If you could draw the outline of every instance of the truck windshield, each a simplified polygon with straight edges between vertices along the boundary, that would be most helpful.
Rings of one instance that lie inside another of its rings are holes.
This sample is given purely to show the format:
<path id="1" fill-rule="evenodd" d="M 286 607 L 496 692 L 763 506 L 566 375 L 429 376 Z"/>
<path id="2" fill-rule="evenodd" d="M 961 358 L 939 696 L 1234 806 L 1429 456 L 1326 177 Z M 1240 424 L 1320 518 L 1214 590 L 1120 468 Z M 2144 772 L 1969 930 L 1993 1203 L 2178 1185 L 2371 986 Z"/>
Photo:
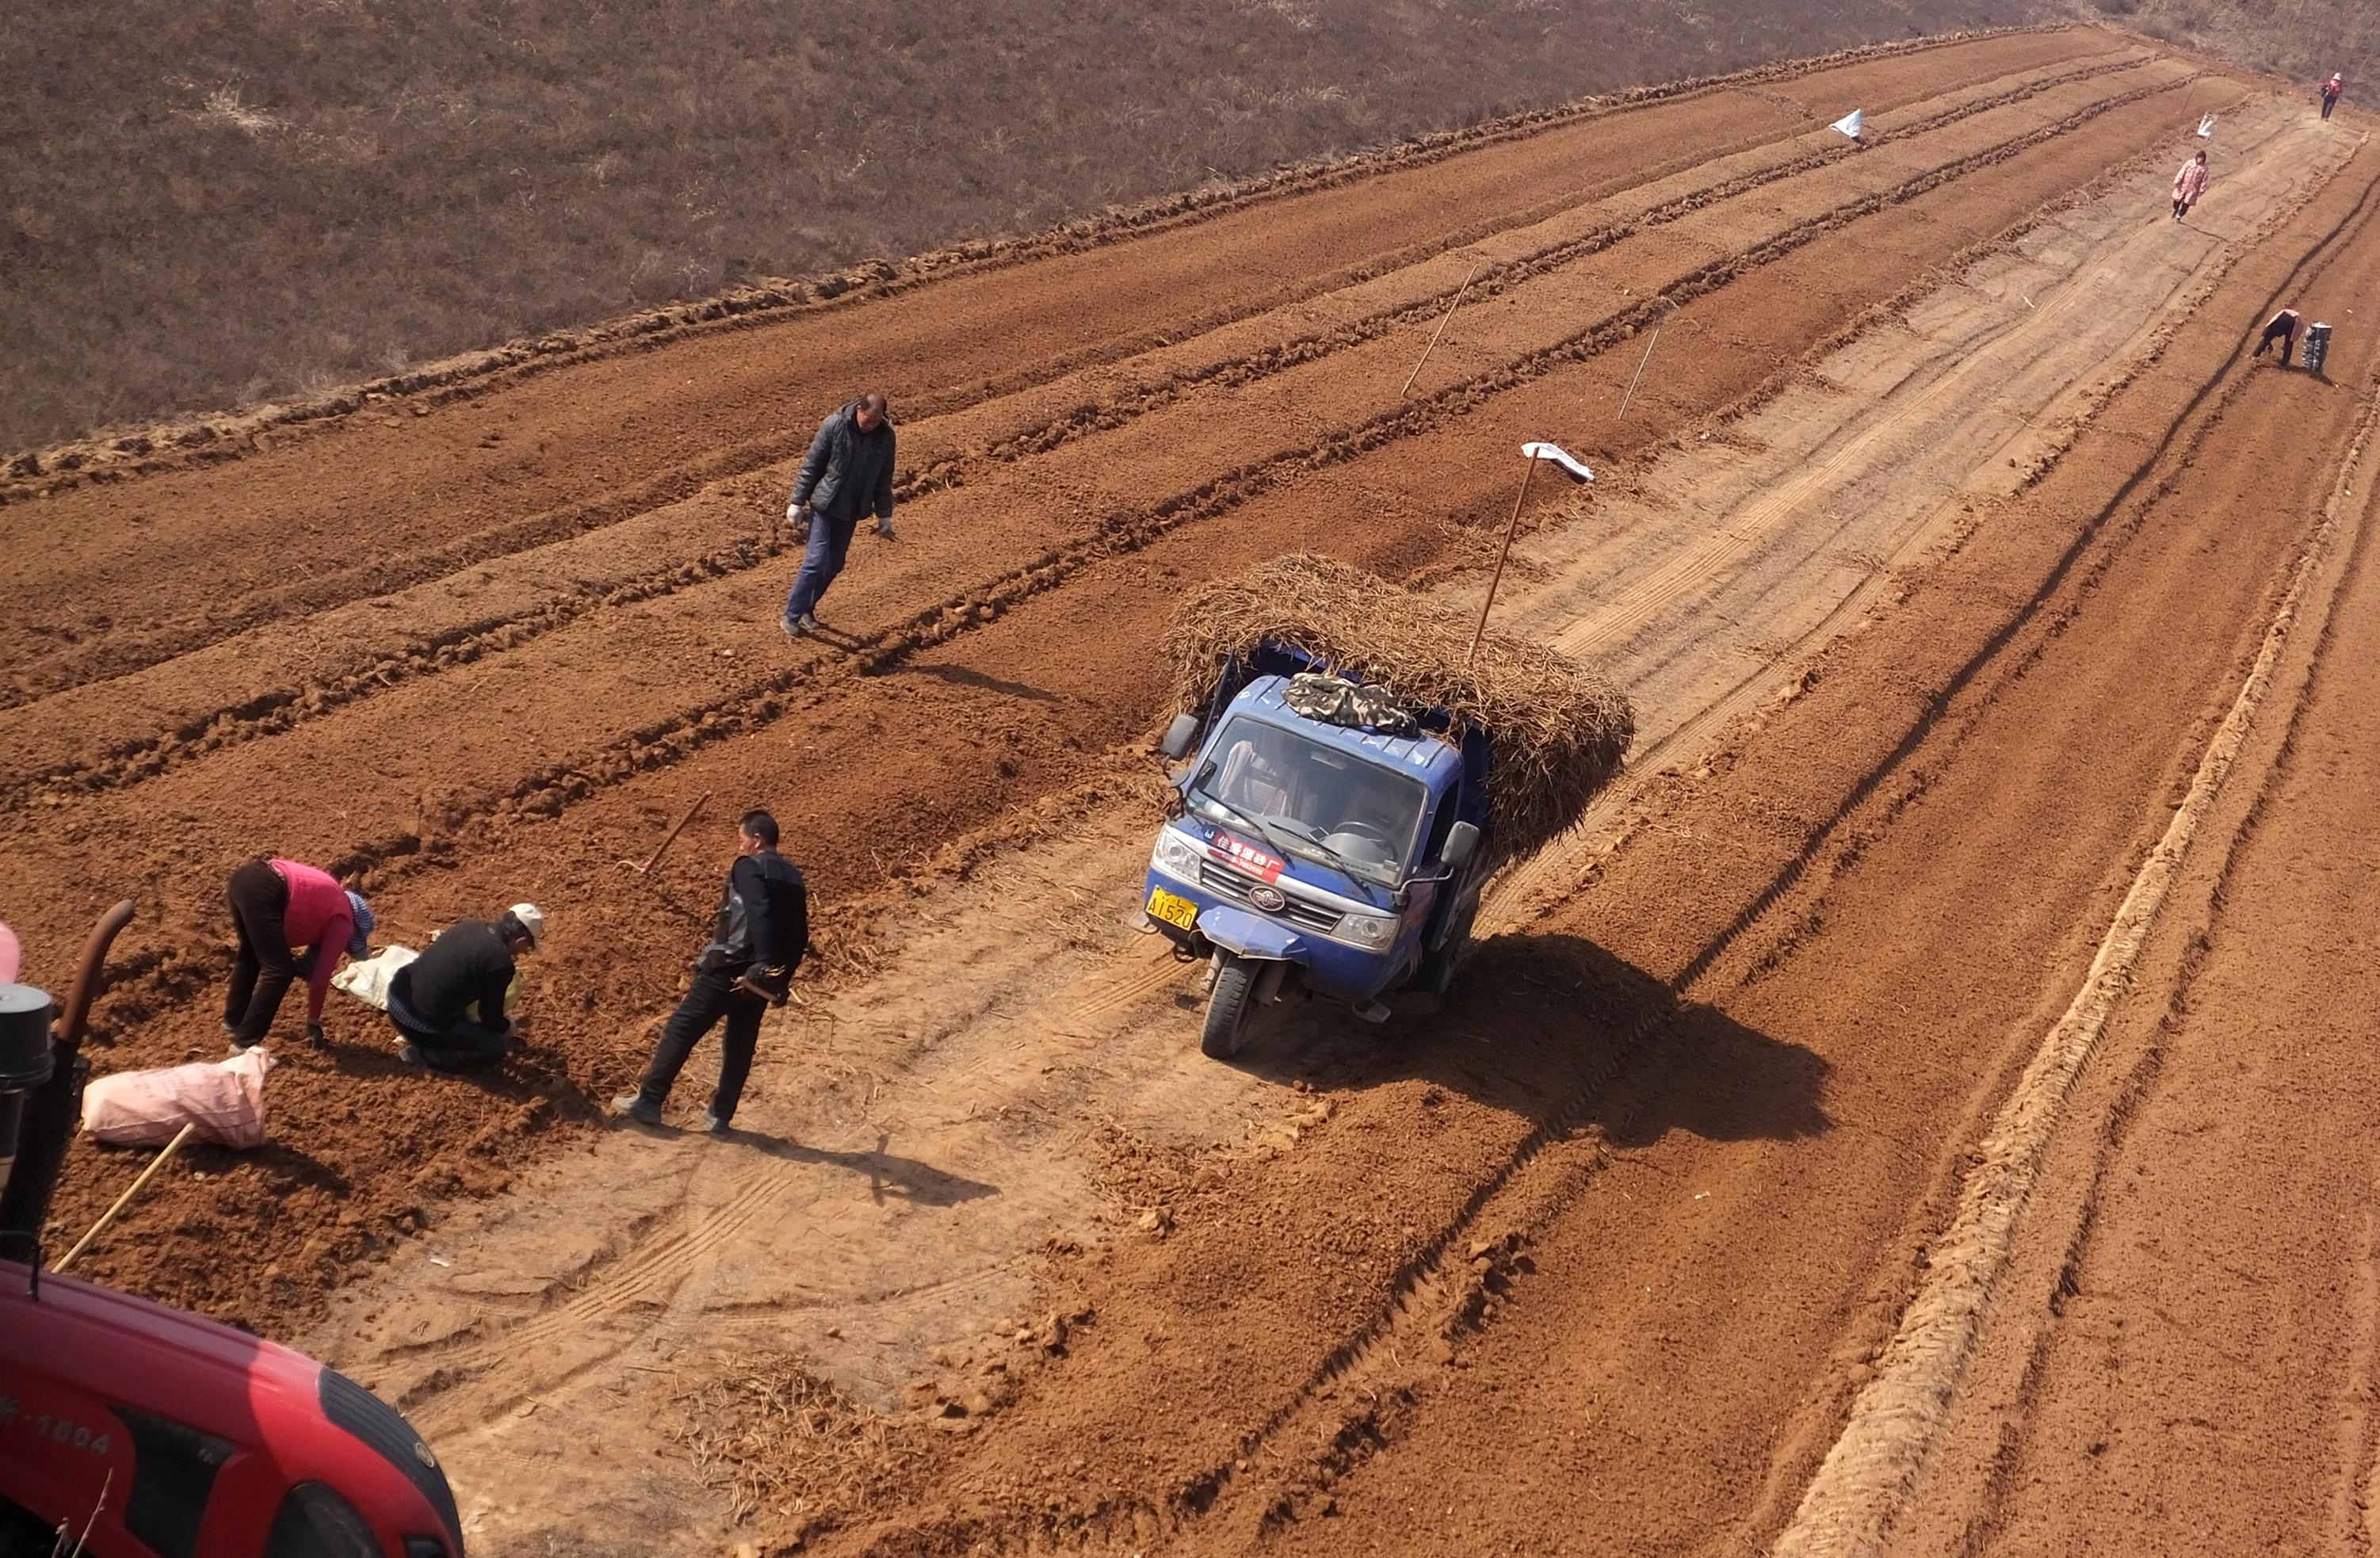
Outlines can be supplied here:
<path id="1" fill-rule="evenodd" d="M 1274 844 L 1373 882 L 1392 885 L 1412 852 L 1427 797 L 1423 785 L 1387 767 L 1269 724 L 1241 716 L 1230 721 L 1193 788 L 1192 802 L 1209 802 L 1209 821 L 1232 821 L 1231 812 L 1261 822 Z"/>

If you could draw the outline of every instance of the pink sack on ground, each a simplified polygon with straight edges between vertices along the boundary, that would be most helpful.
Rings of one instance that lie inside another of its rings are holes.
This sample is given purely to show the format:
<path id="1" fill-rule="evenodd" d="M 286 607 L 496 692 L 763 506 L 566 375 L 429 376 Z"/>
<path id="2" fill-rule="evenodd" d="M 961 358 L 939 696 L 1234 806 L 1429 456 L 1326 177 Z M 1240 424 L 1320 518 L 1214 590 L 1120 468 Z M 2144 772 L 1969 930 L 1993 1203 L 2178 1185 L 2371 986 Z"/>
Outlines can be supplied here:
<path id="1" fill-rule="evenodd" d="M 186 1125 L 197 1125 L 197 1138 L 235 1149 L 260 1146 L 265 1136 L 264 1077 L 274 1060 L 260 1046 L 225 1061 L 115 1074 L 91 1080 L 83 1096 L 82 1126 L 100 1141 L 110 1145 L 152 1146 L 168 1143 Z"/>

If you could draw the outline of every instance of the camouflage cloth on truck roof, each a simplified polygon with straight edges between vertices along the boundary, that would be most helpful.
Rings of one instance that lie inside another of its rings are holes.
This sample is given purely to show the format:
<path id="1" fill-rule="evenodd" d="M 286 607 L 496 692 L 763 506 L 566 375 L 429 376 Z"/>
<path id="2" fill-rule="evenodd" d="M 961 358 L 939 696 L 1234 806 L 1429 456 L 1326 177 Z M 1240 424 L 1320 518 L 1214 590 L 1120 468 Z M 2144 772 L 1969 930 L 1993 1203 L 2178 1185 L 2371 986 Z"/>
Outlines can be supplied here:
<path id="1" fill-rule="evenodd" d="M 1372 684 L 1361 684 L 1335 676 L 1320 673 L 1305 673 L 1292 676 L 1282 696 L 1285 706 L 1306 718 L 1336 725 L 1373 730 L 1394 736 L 1411 736 L 1419 729 L 1416 720 L 1386 688 Z"/>

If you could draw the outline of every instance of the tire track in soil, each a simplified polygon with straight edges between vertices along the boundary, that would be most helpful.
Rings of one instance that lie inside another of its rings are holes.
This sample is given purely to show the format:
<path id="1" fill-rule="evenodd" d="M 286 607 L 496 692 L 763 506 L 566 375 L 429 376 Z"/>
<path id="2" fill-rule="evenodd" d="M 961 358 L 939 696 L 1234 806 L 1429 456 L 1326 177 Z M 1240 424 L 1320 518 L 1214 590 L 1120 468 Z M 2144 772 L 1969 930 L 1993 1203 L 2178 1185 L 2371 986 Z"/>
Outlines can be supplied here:
<path id="1" fill-rule="evenodd" d="M 1105 517 L 1093 535 L 1037 557 L 987 585 L 968 586 L 851 645 L 847 663 L 858 676 L 879 675 L 1073 578 L 1092 563 L 1139 550 L 1179 527 L 1226 514 L 1293 476 L 1353 458 L 1435 428 L 1464 406 L 1586 359 L 1633 337 L 1667 309 L 1656 297 L 1612 311 L 1561 341 L 1306 445 L 1245 466 L 1142 510 Z M 691 733 L 712 738 L 759 728 L 783 716 L 783 700 L 798 689 L 829 687 L 839 668 L 812 662 L 651 722 L 592 752 L 551 765 L 498 792 L 462 803 L 450 826 L 515 810 L 551 807 L 557 792 L 565 804 L 653 764 L 657 751 L 683 755 L 682 739 Z M 351 679 L 349 697 L 325 688 L 261 699 L 268 707 L 249 722 L 212 720 L 198 734 L 79 771 L 55 769 L 0 785 L 0 801 L 18 806 L 65 783 L 86 794 L 129 787 L 256 736 L 282 733 L 408 678 L 407 671 L 435 674 L 480 658 L 451 644 Z M 1974 171 L 2066 135 L 2097 116 L 2189 87 L 2199 79 L 2190 75 L 2097 101 L 2057 121 L 1921 174 L 1886 191 L 1861 197 L 1729 259 L 1696 266 L 1658 291 L 1672 302 L 1689 302 L 1852 223 L 1906 202 Z M 365 869 L 409 852 L 407 835 L 355 851 L 341 869 Z M 736 570 L 709 559 L 671 571 L 689 584 L 709 581 Z M 496 631 L 509 650 L 538 634 L 516 623 Z M 736 551 L 755 563 L 774 551 L 749 542 Z M 553 627 L 586 614 L 557 608 Z M 626 603 L 605 597 L 589 610 Z M 1672 211 L 1670 221 L 1703 208 Z"/>
<path id="2" fill-rule="evenodd" d="M 1298 254 L 1299 265 L 1266 264 L 1257 250 L 1289 241 L 1269 228 L 1273 213 L 1265 212 L 1255 234 L 1239 235 L 1251 223 L 1231 209 L 1199 214 L 1171 231 L 1123 234 L 1119 242 L 1166 242 L 1196 250 L 1203 242 L 1254 244 L 1255 274 L 1294 273 L 1304 280 L 1251 293 L 1245 283 L 1246 266 L 1226 263 L 1195 271 L 1196 287 L 1128 300 L 1139 310 L 1104 326 L 1111 332 L 1103 344 L 1087 348 L 1078 344 L 1085 323 L 1080 308 L 1045 319 L 1021 313 L 998 294 L 1011 283 L 1005 274 L 933 275 L 918 285 L 997 310 L 1003 351 L 985 357 L 985 330 L 959 335 L 962 348 L 954 352 L 947 339 L 922 352 L 943 376 L 981 357 L 974 382 L 951 387 L 946 378 L 904 396 L 905 404 L 947 408 L 1013 394 L 1083 367 L 1134 355 L 1160 338 L 1178 338 L 1186 307 L 1194 333 L 1362 279 L 1493 233 L 1510 225 L 1538 220 L 1567 201 L 1548 202 L 1523 179 L 1492 189 L 1493 216 L 1474 219 L 1451 235 L 1445 229 L 1443 209 L 1422 213 L 1412 201 L 1391 208 L 1387 218 L 1347 217 L 1335 209 L 1313 214 L 1326 243 L 1322 255 Z M 313 610 L 421 581 L 498 552 L 609 525 L 662 501 L 689 494 L 700 485 L 797 454 L 803 441 L 784 434 L 784 426 L 804 420 L 797 411 L 771 417 L 767 430 L 739 438 L 731 432 L 723 453 L 715 435 L 705 434 L 713 446 L 681 461 L 674 472 L 629 471 L 601 484 L 611 495 L 572 499 L 536 517 L 486 532 L 496 539 L 455 552 L 439 548 L 442 526 L 429 526 L 418 511 L 424 503 L 443 508 L 444 472 L 399 496 L 376 495 L 378 530 L 386 556 L 368 578 L 343 568 L 336 555 L 312 559 L 313 580 L 234 607 L 220 592 L 193 603 L 189 616 L 153 648 L 142 648 L 142 634 L 120 620 L 105 624 L 102 643 L 65 651 L 82 666 L 66 675 L 74 682 L 122 672 L 135 663 L 192 650 L 272 617 Z M 1840 74 L 1845 91 L 1854 83 L 1875 86 L 1875 101 L 1894 106 L 1924 96 L 1941 62 L 1915 70 L 1916 86 L 1900 86 L 1905 60 L 1896 53 L 1873 59 L 1815 63 L 1801 72 L 1815 83 Z M 2103 38 L 2031 34 L 1985 39 L 1969 44 L 1983 58 L 2034 65 L 2063 56 L 2110 52 Z M 1737 123 L 1723 122 L 1703 137 L 1707 154 L 1721 156 L 1812 128 L 1808 109 L 1781 120 L 1767 104 L 1750 113 L 1741 102 L 1727 119 L 1752 119 L 1757 127 L 1748 133 Z M 733 330 L 825 331 L 823 354 L 789 342 L 787 349 L 817 372 L 853 355 L 849 344 L 835 337 L 867 325 L 843 317 L 847 308 L 835 310 L 829 317 L 731 322 Z M 725 356 L 735 364 L 730 376 L 752 377 L 747 359 L 759 348 L 739 341 L 698 338 L 690 342 L 634 342 L 634 350 L 648 360 L 623 367 L 657 381 L 667 371 L 651 359 L 655 347 L 681 346 L 680 356 Z M 1519 143 L 1505 152 L 1527 151 L 1532 163 L 1560 164 L 1567 136 L 1586 135 L 1591 125 L 1530 126 L 1503 138 Z M 1398 166 L 1342 181 L 1356 189 L 1382 189 L 1380 181 L 1416 177 L 1432 173 L 1431 161 L 1415 167 Z M 532 492 L 540 484 L 573 484 L 567 472 L 557 476 L 532 456 L 524 463 L 513 486 Z M 706 389 L 715 419 L 723 429 L 758 420 L 753 408 L 719 401 L 718 392 Z M 1383 253 L 1364 250 L 1365 237 L 1343 229 L 1364 229 L 1376 219 L 1407 224 L 1383 236 L 1390 247 Z M 1672 99 L 1599 109 L 1590 117 L 1650 114 L 1673 109 Z M 158 581 L 152 577 L 124 591 L 127 603 L 137 601 L 153 611 Z M 881 351 L 841 371 L 842 381 L 861 371 L 901 378 L 884 366 Z M 1044 353 L 1038 367 L 1021 372 L 1013 366 L 1014 356 L 1036 344 Z M 291 527 L 298 539 L 310 539 L 322 529 L 314 515 L 300 513 Z M 1328 186 L 1309 195 L 1325 202 L 1354 201 L 1349 189 Z M 890 292 L 849 307 L 907 307 L 907 300 Z M 488 492 L 477 487 L 455 499 L 473 511 L 487 506 Z M 1654 177 L 1678 170 L 1674 156 L 1655 148 Z M 769 398 L 775 404 L 783 394 L 783 371 L 771 363 Z M 370 423 L 405 420 L 386 415 L 402 406 L 376 405 L 365 414 Z M 1712 107 L 1698 88 L 1677 112 L 1700 113 Z M 1462 184 L 1435 202 L 1461 208 L 1471 196 Z M 1632 176 L 1625 175 L 1592 191 L 1595 198 L 1626 188 Z M 92 500 L 120 509 L 131 494 L 101 493 Z M 663 425 L 653 448 L 683 440 L 678 429 Z M 18 676 L 31 672 L 41 656 L 17 655 Z M 178 503 L 178 491 L 168 479 L 160 500 Z M 227 544 L 249 545 L 244 527 L 233 530 Z M 605 371 L 624 366 L 597 360 L 579 367 Z M 1103 301 L 1118 291 L 1111 284 L 1097 292 L 1104 307 L 1123 306 Z M 1201 307 L 1200 298 L 1227 296 L 1228 303 Z M 54 596 L 71 585 L 61 578 L 49 590 Z M 617 460 L 617 446 L 601 451 L 606 461 Z M 1041 330 L 1041 335 L 1019 335 L 1028 323 Z M 334 512 L 345 515 L 346 504 L 334 498 Z M 416 416 L 428 413 L 428 405 L 415 405 Z M 1491 185 L 1496 169 L 1481 169 Z M 1335 256 L 1328 246 L 1333 241 L 1342 245 Z M 1093 242 L 1093 251 L 1111 246 Z M 74 592 L 90 594 L 87 584 Z M 18 695 L 0 693 L 10 702 Z"/>
<path id="3" fill-rule="evenodd" d="M 742 537 L 690 561 L 674 561 L 594 588 L 550 596 L 531 608 L 481 615 L 425 633 L 406 629 L 401 645 L 346 673 L 244 695 L 237 703 L 188 712 L 163 735 L 117 741 L 101 758 L 48 763 L 0 785 L 0 803 L 13 803 L 36 788 L 105 789 L 140 782 L 195 755 L 295 728 L 306 721 L 408 680 L 475 663 L 608 608 L 645 602 L 773 561 L 786 552 L 772 520 L 764 517 L 760 537 Z M 900 502 L 964 488 L 990 471 L 1124 425 L 1200 391 L 1235 390 L 1437 318 L 1456 290 L 1451 281 L 1336 326 L 1155 377 L 1113 397 L 1064 408 L 976 447 L 933 456 L 895 482 Z M 807 439 L 778 437 L 724 451 L 670 477 L 416 554 L 407 570 L 426 579 L 622 525 L 670 504 L 689 502 L 799 453 Z M 1482 269 L 1471 295 L 1482 301 L 1644 233 L 1763 187 L 1857 154 L 1819 140 L 1815 150 L 1748 173 L 1721 176 L 1642 211 Z M 1870 148 L 1888 146 L 2058 88 L 2155 64 L 2153 56 L 2128 52 L 2070 67 L 2044 67 L 1940 96 L 1947 105 L 1904 125 L 1876 114 Z M 319 576 L 252 603 L 269 620 L 357 603 L 361 588 L 334 602 Z M 108 685 L 199 651 L 159 642 L 152 659 L 112 638 L 102 649 Z M 66 675 L 38 691 L 0 692 L 0 705 L 35 712 L 60 696 L 92 688 L 92 678 Z M 925 415 L 904 422 L 913 441 L 937 420 L 958 419 L 982 402 L 926 403 Z M 1579 212 L 1619 202 L 1616 195 L 1601 193 L 1563 209 Z M 1528 227 L 1517 224 L 1472 240 L 1469 248 Z M 1062 380 L 1033 387 L 1062 399 Z M 254 670 L 237 663 L 235 676 L 251 680 Z"/>
<path id="4" fill-rule="evenodd" d="M 1329 1483 L 1391 1444 L 1398 1427 L 1383 1421 L 1394 1406 L 1330 1422 L 1343 1404 L 1321 1404 L 1330 1387 L 1380 1365 L 1400 1342 L 1417 1345 L 1465 1304 L 1474 1285 L 1451 1278 L 1446 1253 L 1490 1220 L 1482 1214 L 1563 1131 L 1554 1122 L 1581 1119 L 1653 1054 L 1649 1042 L 1688 1001 L 1718 1001 L 1721 988 L 1763 980 L 1810 931 L 1810 913 L 1771 914 L 1790 898 L 1815 903 L 1867 848 L 1865 839 L 1891 824 L 1962 748 L 2006 690 L 2024 681 L 2120 553 L 2136 538 L 2152 505 L 2168 496 L 2247 382 L 2245 374 L 2219 371 L 2187 398 L 2075 543 L 2053 558 L 2045 584 L 2024 598 L 1941 690 L 1920 704 L 1915 722 L 1876 764 L 1852 778 L 1847 802 L 1815 820 L 1765 889 L 1691 955 L 1663 993 L 1670 1007 L 1644 1016 L 1604 1060 L 1464 1198 L 1453 1218 L 1430 1237 L 1422 1255 L 1397 1268 L 1379 1312 L 1330 1346 L 1310 1378 L 1224 1455 L 1165 1495 L 1101 1500 L 1094 1512 L 1071 1511 L 1055 1529 L 1038 1514 L 1003 1518 L 980 1510 L 950 1525 L 902 1525 L 856 1544 L 858 1552 L 939 1551 L 945 1542 L 1005 1552 L 1056 1539 L 1148 1542 L 1153 1519 L 1161 1537 L 1185 1534 L 1218 1508 L 1235 1482 L 1257 1476 L 1259 1493 L 1298 1484 L 1298 1468 L 1322 1465 Z M 2368 185 L 2350 211 L 2309 249 L 2268 297 L 2314 280 L 2367 232 L 2380 187 Z M 1572 1200 L 1613 1157 L 1607 1144 L 1597 1141 L 1582 1162 L 1565 1165 L 1554 1205 Z M 1305 1424 L 1319 1455 L 1285 1455 L 1274 1442 L 1311 1410 L 1325 1420 Z M 1276 1500 L 1253 1517 L 1259 1532 L 1278 1525 Z M 1607 1138 L 1629 1117 L 1623 1111 L 1604 1116 Z M 1903 790 L 1879 795 L 1898 775 L 1910 781 Z M 1723 962 L 1734 970 L 1714 984 Z"/>

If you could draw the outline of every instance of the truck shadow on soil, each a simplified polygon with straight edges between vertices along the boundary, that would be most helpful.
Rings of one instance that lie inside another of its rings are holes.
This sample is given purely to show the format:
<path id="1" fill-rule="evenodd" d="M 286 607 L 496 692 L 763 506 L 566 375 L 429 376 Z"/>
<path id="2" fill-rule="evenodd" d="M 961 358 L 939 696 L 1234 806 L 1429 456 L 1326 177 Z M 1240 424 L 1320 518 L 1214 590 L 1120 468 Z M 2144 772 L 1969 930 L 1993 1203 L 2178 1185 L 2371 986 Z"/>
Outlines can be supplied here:
<path id="1" fill-rule="evenodd" d="M 1322 1092 L 1355 1091 L 1419 1079 L 1543 1125 L 1566 1130 L 1597 1125 L 1616 1148 L 1647 1145 L 1678 1129 L 1714 1140 L 1792 1139 L 1820 1135 L 1832 1126 L 1821 1102 L 1830 1064 L 1809 1048 L 1753 1030 L 1712 1006 L 1678 999 L 1663 981 L 1588 940 L 1559 933 L 1500 935 L 1479 944 L 1444 1001 L 1405 994 L 1388 1025 L 1369 1028 L 1330 1003 L 1288 1004 L 1262 1015 L 1238 1064 L 1255 1075 L 1283 1083 L 1302 1081 Z"/>

